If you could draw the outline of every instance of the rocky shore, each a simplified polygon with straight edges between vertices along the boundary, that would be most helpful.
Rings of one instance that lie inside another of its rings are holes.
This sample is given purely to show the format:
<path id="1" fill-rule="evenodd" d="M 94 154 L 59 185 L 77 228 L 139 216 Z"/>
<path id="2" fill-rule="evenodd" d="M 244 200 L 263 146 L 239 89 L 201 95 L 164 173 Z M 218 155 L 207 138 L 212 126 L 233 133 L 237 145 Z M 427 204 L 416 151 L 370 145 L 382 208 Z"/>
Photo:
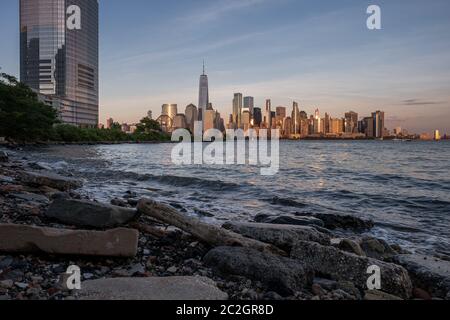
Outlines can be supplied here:
<path id="1" fill-rule="evenodd" d="M 0 300 L 28 299 L 33 300 L 116 299 L 225 300 L 347 300 L 450 299 L 450 259 L 421 256 L 403 250 L 399 246 L 362 234 L 373 227 L 372 222 L 349 216 L 321 215 L 257 216 L 254 222 L 227 222 L 222 228 L 205 227 L 193 218 L 186 218 L 174 208 L 163 204 L 154 204 L 148 199 L 140 199 L 131 191 L 105 205 L 84 197 L 78 191 L 84 183 L 68 173 L 56 172 L 29 159 L 15 158 L 0 148 Z M 82 290 L 67 290 L 67 268 L 74 265 L 81 269 Z M 367 271 L 370 266 L 377 266 L 381 272 L 381 290 L 368 290 L 367 281 L 370 276 Z M 271 202 L 296 201 L 274 198 Z"/>

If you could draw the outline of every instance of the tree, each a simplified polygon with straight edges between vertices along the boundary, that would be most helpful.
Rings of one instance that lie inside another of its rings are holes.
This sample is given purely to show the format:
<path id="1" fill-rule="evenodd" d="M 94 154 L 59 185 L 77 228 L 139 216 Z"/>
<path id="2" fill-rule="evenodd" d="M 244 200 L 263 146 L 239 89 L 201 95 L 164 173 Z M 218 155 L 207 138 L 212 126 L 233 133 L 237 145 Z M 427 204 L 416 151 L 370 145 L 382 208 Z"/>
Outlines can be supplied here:
<path id="1" fill-rule="evenodd" d="M 161 127 L 159 123 L 157 121 L 153 120 L 148 117 L 144 117 L 146 118 L 141 119 L 140 123 L 137 126 L 136 132 L 139 133 L 151 133 L 152 131 L 156 131 L 160 132 L 161 131 Z"/>
<path id="2" fill-rule="evenodd" d="M 21 141 L 29 141 L 48 140 L 52 135 L 53 125 L 58 123 L 57 112 L 54 108 L 39 101 L 36 93 L 26 85 L 20 82 L 14 77 L 3 72 L 0 76 L 0 135 L 10 139 Z"/>

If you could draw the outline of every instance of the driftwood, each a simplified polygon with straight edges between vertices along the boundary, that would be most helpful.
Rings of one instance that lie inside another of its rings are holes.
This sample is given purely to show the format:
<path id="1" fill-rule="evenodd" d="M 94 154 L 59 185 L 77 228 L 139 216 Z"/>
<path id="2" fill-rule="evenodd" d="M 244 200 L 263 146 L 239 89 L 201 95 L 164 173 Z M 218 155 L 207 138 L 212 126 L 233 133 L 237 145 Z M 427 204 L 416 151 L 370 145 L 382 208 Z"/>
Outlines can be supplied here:
<path id="1" fill-rule="evenodd" d="M 166 231 L 146 224 L 134 222 L 135 223 L 130 223 L 129 226 L 138 230 L 141 232 L 151 236 L 155 238 L 161 238 L 165 237 L 170 233 Z"/>
<path id="2" fill-rule="evenodd" d="M 138 211 L 143 215 L 149 216 L 162 222 L 176 227 L 215 247 L 217 246 L 248 247 L 262 252 L 266 252 L 286 256 L 286 253 L 275 246 L 252 239 L 243 236 L 220 227 L 204 223 L 198 220 L 187 216 L 180 213 L 175 209 L 164 204 L 158 203 L 149 199 L 142 199 L 138 205 Z"/>

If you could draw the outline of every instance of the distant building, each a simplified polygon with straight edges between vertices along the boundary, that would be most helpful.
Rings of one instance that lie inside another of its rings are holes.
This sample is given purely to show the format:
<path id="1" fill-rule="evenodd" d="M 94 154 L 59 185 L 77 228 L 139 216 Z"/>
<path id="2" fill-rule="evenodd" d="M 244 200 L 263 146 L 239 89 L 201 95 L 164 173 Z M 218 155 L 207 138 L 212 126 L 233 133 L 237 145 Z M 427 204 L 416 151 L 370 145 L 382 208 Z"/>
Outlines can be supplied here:
<path id="1" fill-rule="evenodd" d="M 319 109 L 316 109 L 314 119 L 314 134 L 319 134 L 323 132 L 322 119 L 321 120 Z"/>
<path id="2" fill-rule="evenodd" d="M 439 130 L 435 130 L 434 135 L 434 140 L 436 141 L 440 141 L 441 139 L 440 131 Z"/>
<path id="3" fill-rule="evenodd" d="M 246 97 L 244 97 L 243 104 L 243 109 L 249 111 L 251 116 L 253 116 L 254 108 L 254 97 L 248 96 Z"/>
<path id="4" fill-rule="evenodd" d="M 261 108 L 254 108 L 253 111 L 253 125 L 256 127 L 261 127 L 262 121 L 262 113 Z"/>
<path id="5" fill-rule="evenodd" d="M 182 129 L 186 129 L 187 127 L 187 123 L 185 114 L 178 114 L 174 117 L 173 122 L 173 130 Z"/>
<path id="6" fill-rule="evenodd" d="M 233 122 L 235 126 L 236 130 L 237 129 L 241 128 L 242 124 L 242 119 L 243 99 L 243 95 L 240 93 L 236 93 L 234 94 L 233 103 Z"/>
<path id="7" fill-rule="evenodd" d="M 275 120 L 276 124 L 275 124 L 277 129 L 278 128 L 282 129 L 284 124 L 284 121 L 286 117 L 287 113 L 286 107 L 280 106 L 279 105 L 276 109 Z"/>
<path id="8" fill-rule="evenodd" d="M 344 132 L 348 134 L 358 133 L 358 113 L 351 111 L 346 113 L 345 114 L 345 125 L 344 123 L 345 128 Z"/>
<path id="9" fill-rule="evenodd" d="M 170 117 L 172 120 L 173 121 L 178 112 L 177 104 L 164 104 L 162 107 L 162 111 L 161 115 Z"/>
<path id="10" fill-rule="evenodd" d="M 373 136 L 375 138 L 382 138 L 384 137 L 385 127 L 385 113 L 381 111 L 377 111 L 372 114 L 373 120 L 373 131 L 374 129 Z"/>
<path id="11" fill-rule="evenodd" d="M 199 121 L 203 121 L 203 117 L 204 113 L 208 107 L 209 105 L 209 92 L 208 77 L 205 72 L 205 65 L 203 62 L 203 73 L 200 77 L 199 86 L 199 94 L 198 115 L 198 119 Z"/>
<path id="12" fill-rule="evenodd" d="M 216 112 L 213 110 L 206 110 L 204 116 L 203 127 L 204 125 L 204 131 L 206 131 L 210 129 L 214 129 L 215 127 Z"/>
<path id="13" fill-rule="evenodd" d="M 264 118 L 263 121 L 266 129 L 267 127 L 269 130 L 272 126 L 272 117 L 271 104 L 271 100 L 267 98 L 265 106 Z"/>
<path id="14" fill-rule="evenodd" d="M 248 131 L 250 129 L 251 123 L 251 115 L 249 111 L 244 111 L 242 115 L 242 128 L 244 131 Z"/>
<path id="15" fill-rule="evenodd" d="M 187 127 L 193 134 L 194 130 L 194 125 L 195 123 L 198 119 L 198 111 L 196 106 L 192 104 L 189 104 L 186 108 L 185 112 L 186 122 Z"/>
<path id="16" fill-rule="evenodd" d="M 147 117 L 151 120 L 153 120 L 153 114 L 151 110 L 150 109 L 147 113 Z"/>
<path id="17" fill-rule="evenodd" d="M 114 120 L 112 118 L 108 118 L 110 119 L 107 119 L 106 123 L 106 127 L 107 129 L 111 129 L 114 123 Z"/>

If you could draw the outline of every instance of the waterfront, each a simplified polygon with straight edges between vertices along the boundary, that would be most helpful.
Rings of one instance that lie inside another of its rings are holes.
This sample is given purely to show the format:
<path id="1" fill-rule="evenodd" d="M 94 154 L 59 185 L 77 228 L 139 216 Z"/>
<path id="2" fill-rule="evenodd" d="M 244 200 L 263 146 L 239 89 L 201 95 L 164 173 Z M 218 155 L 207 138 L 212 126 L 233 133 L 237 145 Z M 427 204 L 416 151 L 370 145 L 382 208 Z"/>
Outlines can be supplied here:
<path id="1" fill-rule="evenodd" d="M 38 162 L 46 163 L 62 172 L 69 172 L 76 176 L 86 178 L 86 183 L 83 192 L 100 201 L 108 202 L 116 197 L 120 197 L 127 191 L 168 203 L 187 214 L 198 216 L 212 223 L 220 223 L 230 220 L 246 221 L 261 213 L 282 215 L 296 213 L 341 213 L 372 219 L 377 223 L 371 234 L 399 244 L 412 251 L 450 256 L 449 210 L 450 206 L 450 171 L 448 164 L 450 153 L 450 142 L 417 142 L 405 143 L 385 141 L 283 141 L 280 145 L 280 172 L 275 176 L 262 177 L 257 166 L 174 166 L 171 161 L 172 144 L 140 145 L 56 146 L 26 150 L 22 155 Z M 296 201 L 282 201 L 272 205 L 274 197 Z"/>

